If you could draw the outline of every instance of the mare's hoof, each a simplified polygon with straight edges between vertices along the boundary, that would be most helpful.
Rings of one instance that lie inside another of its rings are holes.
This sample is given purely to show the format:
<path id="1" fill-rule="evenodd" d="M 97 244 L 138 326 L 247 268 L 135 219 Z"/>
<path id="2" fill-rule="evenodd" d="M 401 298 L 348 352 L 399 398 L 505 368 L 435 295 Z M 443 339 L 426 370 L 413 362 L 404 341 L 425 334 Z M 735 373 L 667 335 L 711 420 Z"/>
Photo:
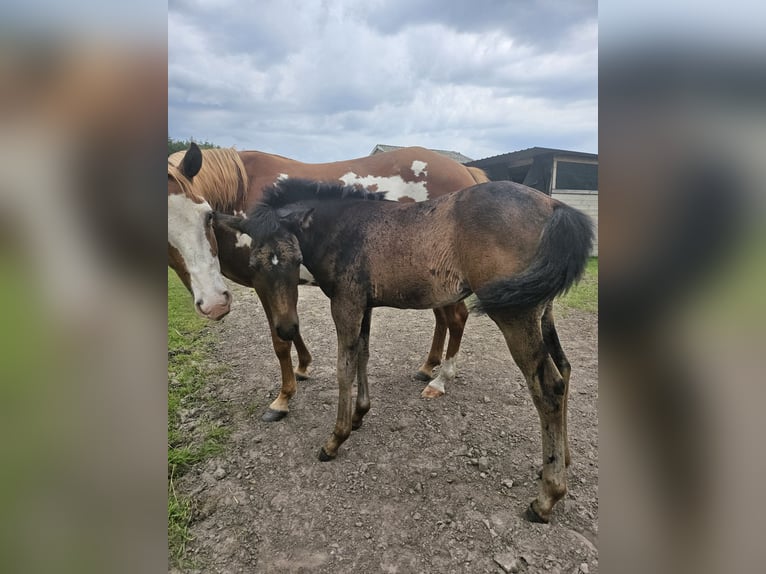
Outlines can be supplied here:
<path id="1" fill-rule="evenodd" d="M 309 375 L 306 373 L 300 373 L 297 371 L 294 373 L 297 381 L 305 381 L 309 379 Z"/>
<path id="2" fill-rule="evenodd" d="M 288 411 L 280 411 L 269 408 L 266 412 L 262 415 L 261 420 L 265 422 L 276 422 L 281 420 L 288 415 Z"/>
<path id="3" fill-rule="evenodd" d="M 444 392 L 437 389 L 431 386 L 426 386 L 423 390 L 421 394 L 421 398 L 432 399 L 439 398 L 445 394 Z"/>
<path id="4" fill-rule="evenodd" d="M 358 430 L 358 429 L 362 427 L 363 423 L 363 419 L 356 422 L 355 423 L 352 419 L 352 431 Z"/>
<path id="5" fill-rule="evenodd" d="M 326 453 L 324 447 L 321 447 L 320 450 L 319 455 L 318 457 L 321 462 L 325 462 L 333 460 L 336 456 L 331 456 Z"/>
<path id="6" fill-rule="evenodd" d="M 414 379 L 420 381 L 426 382 L 431 381 L 433 377 L 429 375 L 422 371 L 417 371 L 414 376 Z"/>
<path id="7" fill-rule="evenodd" d="M 532 503 L 531 502 L 525 513 L 524 517 L 530 522 L 548 524 L 549 520 L 542 517 L 535 511 Z"/>

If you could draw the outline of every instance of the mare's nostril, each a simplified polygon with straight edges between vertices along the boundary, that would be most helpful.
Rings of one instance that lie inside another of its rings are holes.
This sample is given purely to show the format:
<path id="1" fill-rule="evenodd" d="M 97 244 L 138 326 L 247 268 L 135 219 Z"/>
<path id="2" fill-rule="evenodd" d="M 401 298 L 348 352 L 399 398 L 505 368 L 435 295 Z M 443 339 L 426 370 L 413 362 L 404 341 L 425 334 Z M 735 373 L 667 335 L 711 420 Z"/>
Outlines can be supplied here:
<path id="1" fill-rule="evenodd" d="M 195 304 L 197 308 L 201 309 L 203 302 L 203 300 L 201 299 L 197 299 L 199 300 L 196 300 Z"/>

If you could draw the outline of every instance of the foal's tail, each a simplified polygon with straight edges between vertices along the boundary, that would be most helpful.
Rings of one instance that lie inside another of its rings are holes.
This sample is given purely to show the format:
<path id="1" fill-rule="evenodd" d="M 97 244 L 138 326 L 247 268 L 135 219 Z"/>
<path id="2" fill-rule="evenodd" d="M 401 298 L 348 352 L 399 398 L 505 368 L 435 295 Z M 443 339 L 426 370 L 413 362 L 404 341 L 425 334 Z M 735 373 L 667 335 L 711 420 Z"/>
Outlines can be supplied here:
<path id="1" fill-rule="evenodd" d="M 592 222 L 587 215 L 565 204 L 558 204 L 554 209 L 552 216 L 543 230 L 541 240 L 534 258 L 528 268 L 515 277 L 495 281 L 476 290 L 478 302 L 472 309 L 479 314 L 504 309 L 527 309 L 548 301 L 565 292 L 581 278 L 592 248 L 594 234 Z"/>

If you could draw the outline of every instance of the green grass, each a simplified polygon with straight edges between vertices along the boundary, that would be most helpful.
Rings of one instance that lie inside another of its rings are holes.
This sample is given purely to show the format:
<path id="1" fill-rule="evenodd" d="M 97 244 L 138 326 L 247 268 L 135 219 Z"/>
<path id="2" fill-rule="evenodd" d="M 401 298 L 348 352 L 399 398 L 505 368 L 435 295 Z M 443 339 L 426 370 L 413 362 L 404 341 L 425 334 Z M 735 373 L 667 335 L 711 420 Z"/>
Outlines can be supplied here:
<path id="1" fill-rule="evenodd" d="M 556 308 L 565 310 L 576 309 L 593 312 L 598 310 L 598 257 L 591 257 L 587 264 L 585 272 L 580 282 L 576 285 L 567 293 L 558 299 Z"/>
<path id="2" fill-rule="evenodd" d="M 168 525 L 169 553 L 174 562 L 180 563 L 183 558 L 187 543 L 190 539 L 189 526 L 193 513 L 191 501 L 176 493 L 174 482 L 194 465 L 221 451 L 229 431 L 208 418 L 200 417 L 193 432 L 181 427 L 181 410 L 204 407 L 205 413 L 219 410 L 213 398 L 206 394 L 206 383 L 213 377 L 219 376 L 226 370 L 209 359 L 212 340 L 208 328 L 208 322 L 195 314 L 189 293 L 174 273 L 169 268 L 168 273 Z"/>

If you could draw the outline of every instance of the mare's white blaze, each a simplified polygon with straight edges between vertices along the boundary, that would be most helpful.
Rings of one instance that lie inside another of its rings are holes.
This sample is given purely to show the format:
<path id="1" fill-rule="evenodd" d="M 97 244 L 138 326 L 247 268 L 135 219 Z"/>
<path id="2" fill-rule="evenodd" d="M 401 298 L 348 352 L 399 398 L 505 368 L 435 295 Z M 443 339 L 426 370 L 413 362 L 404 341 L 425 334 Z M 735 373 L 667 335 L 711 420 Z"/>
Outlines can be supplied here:
<path id="1" fill-rule="evenodd" d="M 206 232 L 206 218 L 211 209 L 208 202 L 196 203 L 183 194 L 173 194 L 168 196 L 168 241 L 181 255 L 190 277 L 192 290 L 195 301 L 201 301 L 201 311 L 206 312 L 217 306 L 229 305 L 229 296 L 224 294 L 228 289 L 222 277 L 218 258 L 213 256 Z"/>
<path id="2" fill-rule="evenodd" d="M 339 178 L 345 185 L 360 185 L 366 188 L 376 186 L 377 190 L 387 192 L 386 199 L 396 200 L 403 197 L 409 197 L 417 201 L 423 201 L 428 199 L 428 193 L 425 182 L 407 182 L 399 175 L 386 177 L 376 176 L 360 176 L 352 172 L 349 172 Z"/>
<path id="3" fill-rule="evenodd" d="M 238 232 L 236 232 L 236 240 L 235 247 L 242 248 L 250 248 L 252 245 L 252 239 L 250 235 Z"/>
<path id="4" fill-rule="evenodd" d="M 414 160 L 412 164 L 411 169 L 416 178 L 422 175 L 427 176 L 427 163 L 419 160 Z"/>
<path id="5" fill-rule="evenodd" d="M 447 382 L 451 382 L 456 376 L 456 357 L 453 356 L 449 359 L 445 360 L 440 369 L 437 378 L 432 381 L 427 385 L 445 394 L 445 386 Z"/>
<path id="6" fill-rule="evenodd" d="M 276 254 L 274 254 L 271 259 L 271 263 L 275 266 L 279 264 L 279 260 Z"/>
<path id="7" fill-rule="evenodd" d="M 304 265 L 300 265 L 300 279 L 301 281 L 312 285 L 316 285 L 316 281 L 314 277 L 308 270 Z"/>
<path id="8" fill-rule="evenodd" d="M 275 181 L 276 182 L 283 181 L 289 178 L 289 175 L 285 173 L 280 173 L 277 177 Z"/>

